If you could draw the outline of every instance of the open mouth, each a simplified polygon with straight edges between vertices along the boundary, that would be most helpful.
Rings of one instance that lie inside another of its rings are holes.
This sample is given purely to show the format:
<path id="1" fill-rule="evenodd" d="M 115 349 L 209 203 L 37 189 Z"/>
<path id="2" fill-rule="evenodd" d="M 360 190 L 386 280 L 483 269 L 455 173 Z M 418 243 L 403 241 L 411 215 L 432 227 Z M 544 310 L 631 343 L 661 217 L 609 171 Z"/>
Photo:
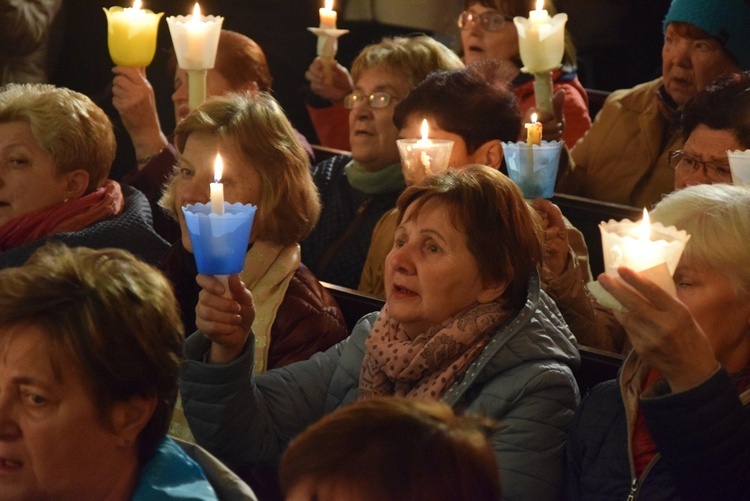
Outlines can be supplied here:
<path id="1" fill-rule="evenodd" d="M 408 296 L 416 296 L 417 294 L 413 291 L 405 287 L 395 284 L 393 286 L 394 292 L 398 293 L 399 295 Z"/>
<path id="2" fill-rule="evenodd" d="M 24 466 L 22 462 L 9 459 L 5 458 L 0 458 L 0 468 L 7 470 L 17 470 Z"/>

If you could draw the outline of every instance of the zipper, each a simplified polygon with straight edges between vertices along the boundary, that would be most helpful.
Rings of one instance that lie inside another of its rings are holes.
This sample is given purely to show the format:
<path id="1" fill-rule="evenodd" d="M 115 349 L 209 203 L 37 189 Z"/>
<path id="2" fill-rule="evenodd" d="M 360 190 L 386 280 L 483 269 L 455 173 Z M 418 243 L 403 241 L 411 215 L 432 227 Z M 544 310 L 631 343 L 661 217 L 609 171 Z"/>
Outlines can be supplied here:
<path id="1" fill-rule="evenodd" d="M 651 461 L 643 472 L 641 476 L 641 480 L 640 485 L 637 477 L 633 477 L 631 481 L 630 492 L 625 501 L 637 501 L 639 493 L 639 488 L 643 483 L 654 466 L 657 463 L 661 456 L 657 453 Z"/>

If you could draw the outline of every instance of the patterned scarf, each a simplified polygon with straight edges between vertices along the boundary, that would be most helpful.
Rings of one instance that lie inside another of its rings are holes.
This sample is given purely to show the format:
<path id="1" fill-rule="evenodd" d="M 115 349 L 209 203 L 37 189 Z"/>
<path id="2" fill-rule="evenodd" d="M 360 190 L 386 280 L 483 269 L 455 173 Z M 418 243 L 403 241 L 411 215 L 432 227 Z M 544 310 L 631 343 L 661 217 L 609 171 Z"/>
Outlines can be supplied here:
<path id="1" fill-rule="evenodd" d="M 4 251 L 18 247 L 43 237 L 58 233 L 78 231 L 102 220 L 108 219 L 120 214 L 124 207 L 124 201 L 120 186 L 116 181 L 107 180 L 104 185 L 95 191 L 76 200 L 60 203 L 42 210 L 22 215 L 12 219 L 0 228 L 0 251 Z"/>
<path id="2" fill-rule="evenodd" d="M 366 350 L 360 375 L 359 398 L 381 395 L 390 395 L 437 399 L 460 377 L 481 352 L 492 336 L 494 331 L 510 314 L 510 310 L 502 298 L 487 304 L 476 303 L 411 340 L 396 321 L 389 317 L 387 302 L 381 311 L 365 343 Z"/>

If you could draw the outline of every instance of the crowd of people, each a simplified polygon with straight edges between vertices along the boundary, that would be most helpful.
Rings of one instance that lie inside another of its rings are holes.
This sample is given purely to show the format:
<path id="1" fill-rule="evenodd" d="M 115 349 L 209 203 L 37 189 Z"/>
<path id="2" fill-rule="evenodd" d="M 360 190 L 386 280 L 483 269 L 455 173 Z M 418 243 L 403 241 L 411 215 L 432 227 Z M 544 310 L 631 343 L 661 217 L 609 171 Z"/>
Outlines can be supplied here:
<path id="1" fill-rule="evenodd" d="M 745 0 L 672 0 L 664 18 L 661 77 L 609 95 L 592 122 L 587 91 L 578 79 L 574 38 L 566 31 L 561 66 L 552 70 L 553 110 L 536 105 L 533 76 L 524 71 L 514 19 L 536 8 L 536 0 L 463 0 L 440 8 L 458 12 L 452 49 L 440 15 L 398 24 L 403 5 L 351 2 L 344 17 L 368 32 L 391 26 L 399 34 L 370 40 L 350 62 L 310 58 L 302 107 L 291 114 L 274 97 L 273 78 L 264 48 L 244 34 L 224 28 L 219 37 L 216 65 L 206 73 L 206 100 L 192 108 L 188 100 L 189 78 L 172 51 L 164 67 L 174 81 L 173 116 L 165 117 L 146 69 L 114 66 L 109 98 L 116 117 L 109 117 L 93 96 L 45 81 L 39 61 L 56 53 L 47 31 L 32 39 L 19 20 L 36 20 L 35 27 L 53 24 L 64 1 L 29 2 L 26 8 L 0 6 L 0 21 L 16 20 L 29 49 L 5 66 L 0 94 L 0 499 L 248 499 L 252 500 L 513 499 L 750 499 L 750 210 L 750 189 L 733 175 L 727 152 L 750 149 L 750 6 Z M 690 235 L 673 273 L 674 294 L 629 267 L 593 277 L 585 237 L 550 199 L 527 200 L 507 174 L 506 144 L 526 141 L 532 113 L 536 112 L 544 141 L 558 141 L 562 149 L 555 191 L 606 203 L 649 208 L 652 220 Z M 219 181 L 226 204 L 256 206 L 249 238 L 240 241 L 243 270 L 224 277 L 200 269 L 183 208 L 211 202 Z M 454 142 L 445 173 L 413 172 L 402 165 L 396 139 L 421 139 L 425 121 L 430 139 Z M 617 378 L 581 393 L 576 380 L 583 346 L 624 356 Z M 383 299 L 382 308 L 363 317 L 350 329 L 330 287 Z M 117 134 L 128 136 L 132 166 L 116 172 Z M 600 303 L 586 286 L 594 280 L 621 304 L 617 310 Z M 315 132 L 307 138 L 288 117 L 307 112 Z M 423 27 L 426 33 L 406 34 L 406 26 Z M 544 8 L 554 16 L 555 2 L 545 0 Z"/>

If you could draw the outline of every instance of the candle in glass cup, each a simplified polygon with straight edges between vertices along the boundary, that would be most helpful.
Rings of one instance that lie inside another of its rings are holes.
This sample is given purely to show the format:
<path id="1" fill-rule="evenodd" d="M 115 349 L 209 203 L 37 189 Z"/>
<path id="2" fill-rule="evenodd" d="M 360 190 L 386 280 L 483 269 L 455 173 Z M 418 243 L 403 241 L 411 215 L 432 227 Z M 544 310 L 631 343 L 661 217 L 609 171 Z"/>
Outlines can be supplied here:
<path id="1" fill-rule="evenodd" d="M 223 173 L 223 162 L 220 153 L 217 153 L 214 165 L 214 182 L 210 184 L 210 195 L 211 211 L 213 214 L 222 215 L 224 214 L 224 196 L 223 185 L 220 181 Z"/>

